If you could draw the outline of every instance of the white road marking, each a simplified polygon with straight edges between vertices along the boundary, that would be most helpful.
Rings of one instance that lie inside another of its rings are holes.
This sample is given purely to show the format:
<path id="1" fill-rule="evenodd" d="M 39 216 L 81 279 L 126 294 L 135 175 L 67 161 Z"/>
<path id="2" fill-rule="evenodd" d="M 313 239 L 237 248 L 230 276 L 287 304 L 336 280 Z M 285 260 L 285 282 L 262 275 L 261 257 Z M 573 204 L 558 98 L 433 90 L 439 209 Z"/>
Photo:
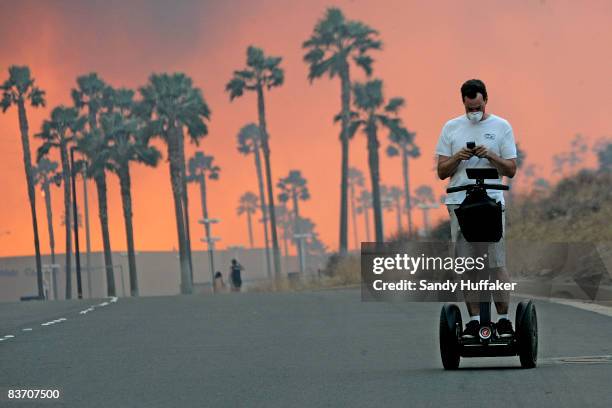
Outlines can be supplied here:
<path id="1" fill-rule="evenodd" d="M 95 307 L 97 306 L 101 307 L 109 305 L 111 303 L 116 303 L 119 299 L 116 297 L 110 297 L 108 302 L 104 302 L 98 305 L 94 306 L 90 306 L 89 308 L 82 310 L 78 313 L 83 315 L 95 310 Z M 62 322 L 68 320 L 65 316 L 60 318 L 39 324 L 42 326 L 47 326 Z M 5 335 L 4 337 L 0 337 L 0 341 L 4 341 L 11 338 L 16 337 L 13 335 Z M 32 328 L 24 328 L 21 330 L 25 332 L 28 331 L 32 331 Z"/>
<path id="2" fill-rule="evenodd" d="M 87 309 L 83 310 L 78 313 L 82 314 L 85 314 L 94 310 L 94 307 L 90 307 Z"/>

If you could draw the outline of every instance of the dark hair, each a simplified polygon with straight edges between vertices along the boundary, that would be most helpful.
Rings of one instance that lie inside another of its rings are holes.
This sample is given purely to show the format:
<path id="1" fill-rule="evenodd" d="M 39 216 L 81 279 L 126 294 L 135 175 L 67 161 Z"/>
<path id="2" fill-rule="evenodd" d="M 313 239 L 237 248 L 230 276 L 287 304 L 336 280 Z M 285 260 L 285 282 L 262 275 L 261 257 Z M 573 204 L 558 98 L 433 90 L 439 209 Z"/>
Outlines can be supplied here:
<path id="1" fill-rule="evenodd" d="M 464 101 L 466 96 L 467 98 L 472 99 L 476 97 L 477 93 L 481 93 L 485 102 L 488 98 L 485 84 L 481 80 L 477 79 L 471 79 L 462 84 L 461 89 L 462 101 Z"/>
<path id="2" fill-rule="evenodd" d="M 215 274 L 214 278 L 216 278 L 214 279 L 218 278 L 222 277 L 222 275 L 220 271 L 217 271 Z"/>

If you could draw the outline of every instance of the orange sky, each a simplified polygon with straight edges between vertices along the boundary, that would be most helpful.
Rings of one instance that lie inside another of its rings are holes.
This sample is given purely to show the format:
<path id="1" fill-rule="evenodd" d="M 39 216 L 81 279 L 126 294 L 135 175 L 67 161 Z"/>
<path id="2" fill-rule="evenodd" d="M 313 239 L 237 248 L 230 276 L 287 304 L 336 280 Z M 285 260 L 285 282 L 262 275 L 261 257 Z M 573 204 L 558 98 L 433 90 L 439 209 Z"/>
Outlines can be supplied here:
<path id="1" fill-rule="evenodd" d="M 384 79 L 386 95 L 406 97 L 407 107 L 401 115 L 410 129 L 415 130 L 423 155 L 411 164 L 413 188 L 430 183 L 440 194 L 445 186 L 433 173 L 433 149 L 443 122 L 461 113 L 459 88 L 463 80 L 473 77 L 484 79 L 490 94 L 489 111 L 509 119 L 529 162 L 540 165 L 540 175 L 550 176 L 552 155 L 568 149 L 569 140 L 579 131 L 590 141 L 612 134 L 606 117 L 612 106 L 611 2 L 533 1 L 434 2 L 412 1 L 312 1 L 294 2 L 274 0 L 230 2 L 166 1 L 4 2 L 0 6 L 0 81 L 6 79 L 9 64 L 29 64 L 39 86 L 47 91 L 48 108 L 28 111 L 32 135 L 37 132 L 52 106 L 71 103 L 70 92 L 78 75 L 94 71 L 112 85 L 135 87 L 145 83 L 150 72 L 184 71 L 202 88 L 213 115 L 209 134 L 200 147 L 214 156 L 222 169 L 220 180 L 209 184 L 209 213 L 223 221 L 214 227 L 214 235 L 222 237 L 221 245 L 248 245 L 246 220 L 235 215 L 238 198 L 245 190 L 258 191 L 252 157 L 241 156 L 236 149 L 236 133 L 241 126 L 256 119 L 256 101 L 252 94 L 231 103 L 223 89 L 233 70 L 243 66 L 246 46 L 254 43 L 270 54 L 282 56 L 286 77 L 285 85 L 267 94 L 268 127 L 271 137 L 273 176 L 275 180 L 298 168 L 308 180 L 312 199 L 301 205 L 302 214 L 315 220 L 322 239 L 331 249 L 337 248 L 338 232 L 340 165 L 339 128 L 332 123 L 332 116 L 339 111 L 339 81 L 325 79 L 309 84 L 301 46 L 328 5 L 339 5 L 350 19 L 360 19 L 380 31 L 385 51 L 375 53 L 375 76 Z M 0 117 L 0 256 L 33 253 L 32 234 L 16 109 L 12 109 Z M 165 161 L 156 169 L 132 167 L 135 239 L 138 250 L 169 250 L 176 246 L 176 232 L 168 170 Z M 125 238 L 117 178 L 109 175 L 109 212 L 113 250 L 124 250 Z M 400 160 L 385 158 L 386 134 L 380 134 L 382 183 L 401 184 Z M 201 214 L 198 191 L 194 185 L 190 187 L 193 248 L 201 250 L 202 227 L 194 222 Z M 365 137 L 359 133 L 351 145 L 351 164 L 367 172 Z M 93 250 L 101 250 L 101 243 L 94 185 L 90 184 L 90 212 Z M 62 253 L 63 239 L 60 223 L 62 191 L 53 189 L 57 251 Z M 49 253 L 44 203 L 39 192 L 37 201 L 42 252 Z M 385 234 L 395 229 L 395 215 L 385 214 Z M 255 227 L 256 245 L 262 245 L 262 228 Z M 363 220 L 359 220 L 360 239 L 365 239 Z M 39 143 L 31 137 L 33 153 Z M 189 156 L 196 148 L 188 146 Z M 434 218 L 445 215 L 440 210 Z"/>

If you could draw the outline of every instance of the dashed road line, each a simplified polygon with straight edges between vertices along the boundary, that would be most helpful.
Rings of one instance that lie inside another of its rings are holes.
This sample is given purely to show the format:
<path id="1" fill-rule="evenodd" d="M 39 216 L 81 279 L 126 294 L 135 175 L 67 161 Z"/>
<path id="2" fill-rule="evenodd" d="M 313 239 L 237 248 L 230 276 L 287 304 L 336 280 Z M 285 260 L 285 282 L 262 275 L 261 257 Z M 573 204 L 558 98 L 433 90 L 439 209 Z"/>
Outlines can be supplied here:
<path id="1" fill-rule="evenodd" d="M 83 310 L 78 313 L 81 314 L 88 314 L 86 313 L 90 312 L 94 310 L 94 307 L 90 307 L 88 308 Z"/>
<path id="2" fill-rule="evenodd" d="M 79 314 L 84 315 L 90 312 L 95 310 L 96 307 L 103 307 L 108 305 L 112 303 L 116 303 L 119 299 L 116 297 L 112 297 L 107 301 L 94 306 L 91 306 L 86 309 L 80 311 Z M 65 317 L 60 317 L 60 318 L 42 323 L 39 325 L 44 327 L 52 325 L 63 322 L 69 319 Z M 0 342 L 13 338 L 15 338 L 15 336 L 11 334 L 0 337 Z M 22 332 L 29 332 L 33 331 L 33 328 L 29 327 L 21 329 Z"/>

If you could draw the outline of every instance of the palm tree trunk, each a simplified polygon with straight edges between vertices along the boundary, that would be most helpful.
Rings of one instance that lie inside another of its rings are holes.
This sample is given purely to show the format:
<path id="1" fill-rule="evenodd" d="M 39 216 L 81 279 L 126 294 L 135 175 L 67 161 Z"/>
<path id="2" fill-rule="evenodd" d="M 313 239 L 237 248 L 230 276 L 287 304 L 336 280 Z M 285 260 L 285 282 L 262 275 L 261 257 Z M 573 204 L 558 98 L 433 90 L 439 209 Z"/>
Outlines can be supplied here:
<path id="1" fill-rule="evenodd" d="M 349 66 L 347 62 L 340 71 L 341 85 L 341 143 L 341 181 L 340 214 L 339 251 L 341 256 L 346 255 L 348 244 L 348 183 L 349 161 L 349 136 L 350 106 L 351 94 L 350 85 Z"/>
<path id="2" fill-rule="evenodd" d="M 378 154 L 378 149 L 379 145 L 376 133 L 376 129 L 372 127 L 372 128 L 368 130 L 368 159 L 370 171 L 372 190 L 372 202 L 374 214 L 375 238 L 376 242 L 380 243 L 384 241 L 382 212 L 380 192 L 380 180 Z"/>
<path id="3" fill-rule="evenodd" d="M 402 156 L 402 172 L 403 176 L 404 188 L 405 202 L 408 220 L 408 230 L 409 236 L 412 236 L 413 232 L 412 214 L 411 210 L 412 210 L 411 200 L 409 186 L 409 171 L 408 154 L 405 147 L 403 147 L 401 152 Z"/>
<path id="4" fill-rule="evenodd" d="M 423 215 L 424 233 L 425 237 L 429 237 L 429 229 L 428 214 L 428 210 L 427 208 L 423 208 Z"/>
<path id="5" fill-rule="evenodd" d="M 28 124 L 25 105 L 22 97 L 18 103 L 18 113 L 23 153 L 29 201 L 30 203 L 34 240 L 35 258 L 37 277 L 37 283 L 38 295 L 41 299 L 44 298 L 44 294 L 41 257 L 36 208 L 35 193 L 35 188 L 33 176 L 28 130 Z"/>
<path id="6" fill-rule="evenodd" d="M 167 138 L 170 175 L 171 181 L 177 226 L 177 235 L 179 243 L 180 277 L 180 286 L 181 294 L 192 294 L 192 286 L 190 266 L 186 251 L 185 232 L 185 222 L 182 191 L 183 189 L 182 172 L 180 164 L 180 157 L 178 141 L 178 129 L 170 128 L 168 132 Z"/>
<path id="7" fill-rule="evenodd" d="M 193 285 L 193 267 L 190 234 L 189 209 L 188 202 L 188 195 L 186 171 L 184 145 L 184 136 L 181 129 L 178 140 L 179 144 L 180 163 L 183 185 L 182 187 L 183 211 L 185 219 L 184 221 L 185 229 L 185 242 L 186 246 L 185 248 L 189 263 L 191 284 Z"/>
<path id="8" fill-rule="evenodd" d="M 297 192 L 293 188 L 292 195 L 294 218 L 294 236 L 301 233 L 300 225 L 299 224 L 300 220 L 299 213 L 299 207 L 298 203 Z M 300 274 L 304 272 L 303 256 L 302 251 L 302 238 L 294 238 L 294 242 L 297 248 L 298 258 L 300 270 Z"/>
<path id="9" fill-rule="evenodd" d="M 210 229 L 211 227 L 209 222 L 204 222 L 206 236 L 208 253 L 209 257 L 209 265 L 211 273 L 211 282 L 215 283 L 214 282 L 215 267 L 214 266 L 214 243 L 211 239 L 211 233 Z M 209 218 L 207 206 L 207 198 L 206 179 L 204 174 L 200 174 L 198 182 L 200 186 L 202 211 L 204 220 L 206 220 Z M 214 284 L 213 287 L 214 290 Z"/>
<path id="10" fill-rule="evenodd" d="M 264 190 L 264 182 L 262 173 L 260 151 L 260 147 L 259 142 L 254 150 L 255 163 L 258 181 L 258 185 L 260 198 L 260 205 L 263 221 L 264 230 L 265 250 L 267 274 L 269 280 L 272 276 L 270 254 L 268 230 L 268 210 L 266 204 L 266 200 Z"/>
<path id="11" fill-rule="evenodd" d="M 287 260 L 289 256 L 288 248 L 287 233 L 287 229 L 285 228 L 283 228 L 283 235 L 284 247 L 285 265 L 287 262 Z"/>
<path id="12" fill-rule="evenodd" d="M 352 220 L 355 245 L 355 249 L 359 251 L 360 248 L 357 227 L 357 221 L 355 207 L 355 195 L 354 186 L 352 183 L 350 186 L 351 214 Z"/>
<path id="13" fill-rule="evenodd" d="M 363 203 L 364 215 L 364 219 L 366 232 L 366 236 L 367 242 L 371 242 L 370 231 L 370 230 L 369 210 L 370 210 L 369 204 Z"/>
<path id="14" fill-rule="evenodd" d="M 100 171 L 94 178 L 97 190 L 98 198 L 99 219 L 101 227 L 103 246 L 107 285 L 107 296 L 116 296 L 116 291 L 113 266 L 108 219 L 107 191 L 105 171 Z"/>
<path id="15" fill-rule="evenodd" d="M 84 210 L 85 222 L 86 244 L 86 263 L 88 282 L 88 294 L 91 299 L 92 296 L 92 290 L 91 267 L 91 244 L 90 235 L 89 212 L 88 198 L 87 177 L 87 162 L 85 162 L 85 167 L 83 173 L 83 194 Z"/>
<path id="16" fill-rule="evenodd" d="M 401 200 L 398 198 L 396 201 L 396 216 L 397 228 L 398 232 L 402 232 L 403 228 L 401 220 Z"/>
<path id="17" fill-rule="evenodd" d="M 254 246 L 253 241 L 252 225 L 251 214 L 250 210 L 248 210 L 246 211 L 247 215 L 248 230 L 250 247 L 252 250 Z"/>
<path id="18" fill-rule="evenodd" d="M 137 270 L 136 266 L 135 251 L 133 232 L 133 222 L 131 190 L 131 179 L 129 169 L 129 164 L 123 163 L 119 170 L 119 175 L 124 221 L 126 233 L 130 287 L 130 292 L 131 296 L 135 297 L 139 295 Z"/>
<path id="19" fill-rule="evenodd" d="M 264 160 L 268 198 L 268 204 L 272 237 L 275 278 L 280 279 L 281 272 L 280 257 L 280 253 L 278 241 L 274 203 L 274 197 L 272 179 L 270 159 L 271 154 L 268 141 L 268 135 L 266 127 L 264 98 L 262 86 L 260 84 L 257 88 L 258 104 L 258 116 L 262 142 L 262 149 L 264 156 Z"/>
<path id="20" fill-rule="evenodd" d="M 89 211 L 87 185 L 87 177 L 88 165 L 86 161 L 83 173 L 83 196 L 85 219 L 86 245 L 86 262 L 88 286 L 88 292 L 90 299 L 92 296 L 92 282 L 91 275 L 92 277 L 91 264 L 91 241 L 90 236 Z M 87 105 L 88 107 L 88 118 L 89 126 L 91 131 L 98 129 L 97 124 L 97 114 L 98 110 L 93 108 L 91 103 Z M 113 275 L 113 283 L 114 281 L 114 273 Z"/>
<path id="21" fill-rule="evenodd" d="M 65 296 L 66 300 L 71 299 L 71 290 L 72 286 L 71 275 L 71 256 L 72 252 L 71 237 L 71 190 L 70 173 L 71 171 L 68 159 L 67 148 L 64 142 L 61 142 L 60 151 L 64 189 L 65 239 L 65 276 L 66 280 L 65 285 Z"/>
<path id="22" fill-rule="evenodd" d="M 43 188 L 45 195 L 45 201 L 46 213 L 48 229 L 49 241 L 51 256 L 51 264 L 55 265 L 56 261 L 55 254 L 55 245 L 53 223 L 52 216 L 51 193 L 50 184 L 44 184 Z M 57 300 L 58 298 L 57 288 L 56 273 L 55 269 L 52 265 L 51 274 L 53 287 L 53 291 L 54 299 Z"/>

